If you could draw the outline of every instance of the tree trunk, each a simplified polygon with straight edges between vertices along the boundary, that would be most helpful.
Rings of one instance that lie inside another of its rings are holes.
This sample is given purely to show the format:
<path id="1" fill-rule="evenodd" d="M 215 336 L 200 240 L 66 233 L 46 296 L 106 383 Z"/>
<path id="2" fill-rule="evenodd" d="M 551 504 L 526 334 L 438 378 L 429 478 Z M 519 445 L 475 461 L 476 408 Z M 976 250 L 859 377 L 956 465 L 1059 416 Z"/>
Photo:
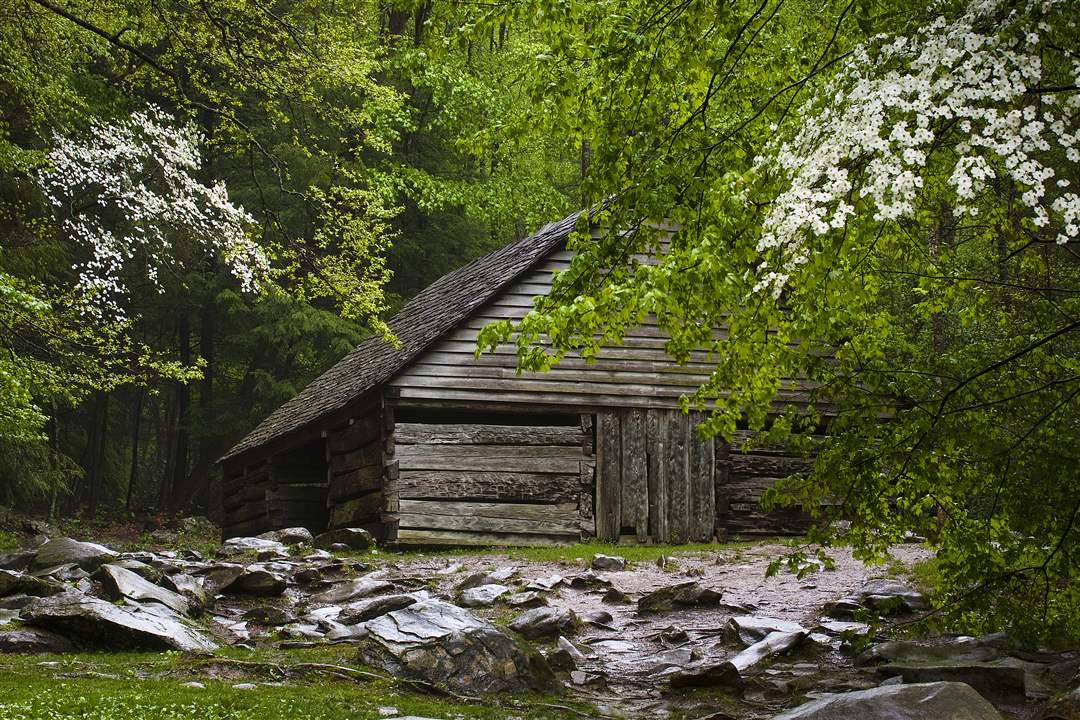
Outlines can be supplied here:
<path id="1" fill-rule="evenodd" d="M 131 444 L 130 469 L 125 505 L 125 509 L 130 513 L 133 509 L 133 501 L 134 491 L 138 483 L 139 467 L 140 438 L 143 402 L 145 391 L 141 387 L 137 391 L 133 413 L 132 436 Z"/>
<path id="2" fill-rule="evenodd" d="M 87 473 L 87 483 L 88 493 L 87 508 L 88 514 L 92 517 L 96 515 L 103 485 L 106 455 L 106 445 L 109 397 L 108 393 L 99 391 L 96 396 L 93 415 L 92 441 L 90 445 L 90 463 Z"/>
<path id="3" fill-rule="evenodd" d="M 190 438 L 190 388 L 186 383 L 178 382 L 175 385 L 176 407 L 176 420 L 173 450 L 173 458 L 171 478 L 171 493 L 167 496 L 169 499 L 168 508 L 171 513 L 181 509 L 176 502 L 186 491 Z M 189 316 L 186 311 L 179 316 L 178 335 L 180 362 L 186 367 L 191 365 L 190 326 Z"/>

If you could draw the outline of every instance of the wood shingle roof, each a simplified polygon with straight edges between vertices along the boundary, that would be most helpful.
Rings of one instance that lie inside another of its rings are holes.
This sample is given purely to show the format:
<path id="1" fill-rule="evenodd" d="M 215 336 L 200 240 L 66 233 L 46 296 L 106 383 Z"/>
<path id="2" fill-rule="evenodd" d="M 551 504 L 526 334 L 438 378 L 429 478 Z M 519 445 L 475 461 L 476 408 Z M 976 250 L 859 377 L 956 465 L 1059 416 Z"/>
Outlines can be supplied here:
<path id="1" fill-rule="evenodd" d="M 572 231 L 580 213 L 576 213 L 560 221 L 547 225 L 534 234 L 475 260 L 437 280 L 407 303 L 388 323 L 402 346 L 395 348 L 380 336 L 369 338 L 270 415 L 222 457 L 223 461 L 257 449 L 272 442 L 285 440 L 295 433 L 343 409 L 393 376 L 443 335 L 451 330 L 523 273 L 563 244 Z"/>

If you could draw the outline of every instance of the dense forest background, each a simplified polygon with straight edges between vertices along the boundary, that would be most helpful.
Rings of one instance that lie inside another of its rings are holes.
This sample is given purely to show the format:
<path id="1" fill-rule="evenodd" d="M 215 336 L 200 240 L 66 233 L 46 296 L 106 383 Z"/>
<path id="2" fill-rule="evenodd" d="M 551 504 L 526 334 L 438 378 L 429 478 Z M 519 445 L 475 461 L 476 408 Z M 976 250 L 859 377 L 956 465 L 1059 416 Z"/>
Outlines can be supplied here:
<path id="1" fill-rule="evenodd" d="M 534 43 L 507 22 L 470 33 L 458 3 L 429 2 L 401 4 L 324 1 L 267 4 L 224 2 L 8 2 L 0 20 L 4 79 L 0 86 L 3 132 L 0 141 L 0 221 L 4 238 L 0 267 L 50 300 L 58 315 L 77 312 L 61 290 L 72 285 L 88 250 L 64 238 L 31 175 L 59 136 L 79 138 L 103 123 L 151 104 L 179 122 L 190 121 L 204 138 L 200 178 L 225 181 L 230 198 L 254 216 L 253 231 L 280 270 L 272 292 L 246 295 L 218 258 L 174 232 L 177 251 L 158 288 L 136 281 L 121 304 L 128 323 L 122 349 L 105 326 L 44 342 L 51 328 L 35 327 L 8 304 L 0 322 L 21 363 L 39 360 L 56 371 L 55 383 L 34 381 L 34 393 L 48 411 L 43 437 L 0 439 L 0 503 L 30 503 L 53 512 L 116 510 L 214 513 L 215 461 L 241 435 L 344 354 L 399 304 L 442 274 L 577 208 L 581 147 L 570 138 L 552 138 L 520 124 L 525 87 L 521 80 Z"/>
<path id="2" fill-rule="evenodd" d="M 806 507 L 818 515 L 810 542 L 849 545 L 861 559 L 878 560 L 911 531 L 936 548 L 946 606 L 986 628 L 1025 622 L 1034 635 L 1080 635 L 1080 192 L 1080 26 L 1077 0 L 886 2 L 882 0 L 513 0 L 486 2 L 439 0 L 0 0 L 0 502 L 55 513 L 213 511 L 215 460 L 233 441 L 369 333 L 387 333 L 386 318 L 406 298 L 457 265 L 580 208 L 590 208 L 601 239 L 572 237 L 573 267 L 555 277 L 552 295 L 519 323 L 498 323 L 483 330 L 482 345 L 516 342 L 521 367 L 543 371 L 569 352 L 589 354 L 650 314 L 671 337 L 665 349 L 677 361 L 704 347 L 716 369 L 684 406 L 711 412 L 706 430 L 731 438 L 738 426 L 815 451 L 813 472 L 775 484 L 765 503 Z M 807 405 L 776 407 L 784 378 L 800 378 Z M 654 231 L 660 220 L 680 228 L 667 248 Z M 808 566 L 801 548 L 788 559 L 795 570 Z"/>

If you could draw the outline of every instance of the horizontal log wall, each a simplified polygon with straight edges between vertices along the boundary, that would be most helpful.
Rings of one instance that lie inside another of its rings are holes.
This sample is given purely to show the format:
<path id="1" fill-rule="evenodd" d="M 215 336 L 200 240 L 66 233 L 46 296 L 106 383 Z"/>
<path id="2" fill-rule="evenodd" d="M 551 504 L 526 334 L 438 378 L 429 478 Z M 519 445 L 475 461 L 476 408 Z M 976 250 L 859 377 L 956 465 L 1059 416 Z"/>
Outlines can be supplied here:
<path id="1" fill-rule="evenodd" d="M 718 478 L 716 486 L 716 501 L 717 525 L 731 535 L 775 535 L 802 534 L 808 529 L 811 521 L 809 514 L 797 508 L 765 512 L 760 506 L 761 495 L 779 479 L 809 470 L 810 463 L 785 445 L 756 448 L 745 454 L 741 448 L 749 433 L 739 432 L 732 445 L 718 445 Z"/>
<path id="2" fill-rule="evenodd" d="M 378 536 L 381 529 L 381 515 L 383 500 L 383 454 L 380 416 L 377 406 L 372 406 L 367 414 L 353 419 L 348 426 L 327 436 L 326 447 L 328 492 L 326 502 L 329 512 L 327 528 L 351 527 L 364 527 Z"/>
<path id="3" fill-rule="evenodd" d="M 310 447 L 295 454 L 273 456 L 253 464 L 226 468 L 222 499 L 224 515 L 223 532 L 224 537 L 248 536 L 278 528 L 302 526 L 318 532 L 326 526 L 327 514 L 326 504 L 327 486 L 324 465 Z"/>
<path id="4" fill-rule="evenodd" d="M 479 545 L 490 544 L 538 545 L 574 542 L 581 538 L 582 524 L 579 504 L 587 439 L 582 425 L 512 425 L 493 415 L 474 422 L 402 422 L 393 424 L 392 437 L 395 478 L 386 485 L 393 501 L 387 502 L 383 521 L 393 524 L 396 543 L 404 545 Z"/>

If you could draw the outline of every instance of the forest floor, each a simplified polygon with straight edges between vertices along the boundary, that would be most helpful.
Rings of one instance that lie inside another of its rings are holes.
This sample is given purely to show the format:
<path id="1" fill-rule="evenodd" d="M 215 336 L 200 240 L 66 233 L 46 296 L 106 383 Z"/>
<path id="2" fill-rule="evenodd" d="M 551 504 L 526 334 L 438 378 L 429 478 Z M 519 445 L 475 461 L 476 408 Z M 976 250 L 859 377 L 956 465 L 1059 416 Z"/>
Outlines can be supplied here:
<path id="1" fill-rule="evenodd" d="M 835 567 L 798 578 L 786 571 L 766 578 L 769 561 L 793 549 L 791 541 L 762 540 L 753 542 L 675 547 L 588 545 L 531 549 L 386 552 L 379 550 L 348 554 L 346 559 L 403 587 L 422 587 L 434 598 L 457 601 L 456 586 L 473 572 L 503 571 L 520 591 L 561 578 L 545 596 L 551 606 L 570 609 L 584 620 L 570 638 L 585 653 L 572 670 L 558 673 L 566 689 L 558 695 L 516 694 L 477 698 L 419 687 L 359 662 L 356 644 L 290 641 L 279 628 L 250 625 L 247 637 L 229 637 L 222 627 L 203 621 L 223 647 L 210 656 L 175 652 L 141 653 L 76 653 L 53 655 L 0 655 L 0 720 L 69 718 L 123 720 L 158 718 L 202 720 L 332 720 L 409 717 L 432 718 L 663 718 L 695 720 L 765 719 L 818 694 L 876 687 L 886 677 L 855 663 L 845 638 L 823 635 L 824 607 L 875 578 L 893 577 L 919 584 L 920 571 L 928 566 L 929 552 L 918 544 L 896 546 L 889 564 L 869 568 L 843 551 L 834 552 Z M 670 671 L 709 658 L 730 657 L 740 648 L 724 630 L 732 617 L 748 615 L 792 622 L 815 634 L 800 646 L 757 667 L 740 693 L 720 687 L 671 687 Z M 689 581 L 723 594 L 720 603 L 641 615 L 633 601 L 650 592 Z M 498 602 L 469 611 L 503 628 L 521 611 Z M 1007 717 L 1024 719 L 1035 716 L 1042 702 L 997 703 Z M 598 552 L 627 559 L 625 570 L 590 571 L 590 562 Z M 90 539 L 128 550 L 143 548 L 151 538 L 97 536 Z M 551 655 L 556 647 L 553 638 L 534 641 L 541 653 Z M 305 599 L 289 598 L 290 589 L 278 602 L 303 607 Z M 190 537 L 170 540 L 210 546 L 214 543 Z M 629 600 L 612 602 L 612 587 Z"/>

